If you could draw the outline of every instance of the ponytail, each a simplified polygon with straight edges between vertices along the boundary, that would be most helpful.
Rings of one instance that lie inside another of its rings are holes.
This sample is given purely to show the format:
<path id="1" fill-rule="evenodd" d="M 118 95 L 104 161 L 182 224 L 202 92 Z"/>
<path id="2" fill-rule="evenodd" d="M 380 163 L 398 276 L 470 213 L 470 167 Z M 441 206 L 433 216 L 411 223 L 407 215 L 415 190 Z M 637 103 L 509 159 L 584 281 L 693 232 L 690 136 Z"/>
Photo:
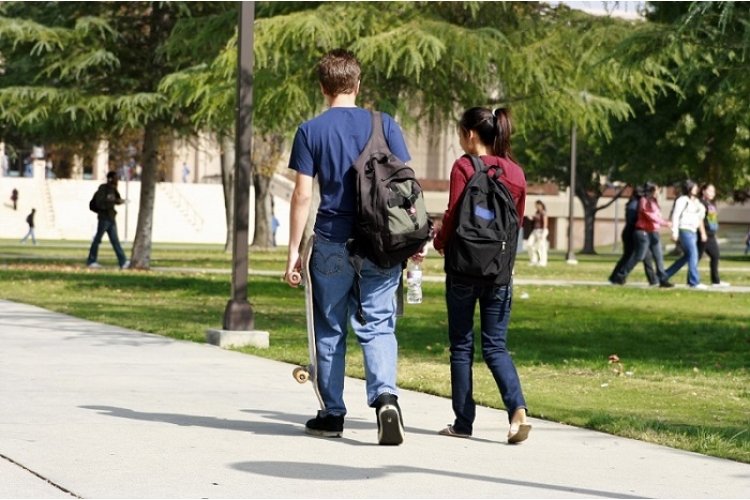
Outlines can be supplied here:
<path id="1" fill-rule="evenodd" d="M 515 161 L 512 156 L 511 151 L 510 138 L 512 131 L 512 127 L 510 113 L 507 108 L 497 108 L 494 111 L 483 107 L 474 107 L 465 111 L 458 125 L 464 134 L 470 130 L 475 131 L 483 144 L 492 148 L 494 155 Z"/>
<path id="2" fill-rule="evenodd" d="M 507 158 L 514 161 L 511 150 L 510 138 L 512 133 L 512 124 L 509 109 L 504 108 L 497 108 L 492 111 L 494 128 L 494 135 L 493 148 L 496 156 Z"/>

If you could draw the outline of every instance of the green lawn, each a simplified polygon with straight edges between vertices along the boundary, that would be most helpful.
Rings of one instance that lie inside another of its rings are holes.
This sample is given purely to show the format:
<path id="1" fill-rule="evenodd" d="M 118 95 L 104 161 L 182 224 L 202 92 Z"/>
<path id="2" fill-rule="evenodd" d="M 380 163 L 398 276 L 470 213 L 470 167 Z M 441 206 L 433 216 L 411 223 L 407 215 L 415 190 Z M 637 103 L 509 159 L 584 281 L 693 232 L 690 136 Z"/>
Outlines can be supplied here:
<path id="1" fill-rule="evenodd" d="M 579 265 L 566 265 L 563 253 L 553 253 L 548 268 L 531 268 L 521 255 L 517 267 L 518 279 L 559 279 L 602 282 L 601 286 L 539 286 L 517 285 L 509 339 L 532 416 L 750 463 L 750 333 L 748 321 L 750 293 L 716 293 L 677 289 L 669 290 L 611 286 L 604 284 L 617 256 L 578 256 Z M 230 292 L 229 274 L 210 273 L 91 271 L 84 267 L 87 243 L 32 246 L 0 241 L 0 298 L 33 304 L 83 318 L 203 343 L 206 329 L 219 327 Z M 397 325 L 400 347 L 399 386 L 448 397 L 450 393 L 446 316 L 442 282 L 424 282 L 424 303 L 409 306 Z M 302 290 L 292 290 L 278 277 L 250 276 L 248 293 L 255 313 L 256 328 L 271 332 L 271 348 L 264 350 L 245 348 L 244 352 L 292 363 L 305 363 L 307 352 Z M 217 246 L 155 245 L 152 263 L 154 267 L 201 267 L 228 270 L 232 259 Z M 475 374 L 475 397 L 483 405 L 503 407 L 497 390 L 478 352 Z M 723 279 L 739 285 L 750 285 L 750 258 L 730 254 L 722 261 Z M 250 269 L 283 271 L 286 249 L 250 253 Z M 350 338 L 348 375 L 363 377 L 361 352 Z M 427 261 L 425 274 L 439 276 L 442 262 L 434 252 Z M 115 266 L 114 256 L 104 242 L 100 251 L 103 263 Z M 632 274 L 631 282 L 646 282 L 640 267 Z M 611 354 L 618 354 L 622 367 L 607 362 Z M 684 270 L 674 279 L 678 284 L 685 279 Z"/>

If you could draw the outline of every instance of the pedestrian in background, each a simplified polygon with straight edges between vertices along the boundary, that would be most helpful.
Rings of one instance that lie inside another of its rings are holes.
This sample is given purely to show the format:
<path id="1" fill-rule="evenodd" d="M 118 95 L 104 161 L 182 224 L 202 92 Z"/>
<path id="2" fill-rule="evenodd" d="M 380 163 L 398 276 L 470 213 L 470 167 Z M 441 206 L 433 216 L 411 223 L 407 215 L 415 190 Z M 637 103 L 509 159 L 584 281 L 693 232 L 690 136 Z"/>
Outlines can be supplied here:
<path id="1" fill-rule="evenodd" d="M 13 188 L 10 199 L 11 199 L 13 205 L 13 209 L 17 211 L 17 204 L 19 197 L 19 193 L 17 189 Z"/>
<path id="2" fill-rule="evenodd" d="M 706 242 L 698 240 L 698 259 L 701 259 L 704 253 L 709 256 L 710 262 L 711 283 L 713 287 L 726 287 L 731 285 L 720 280 L 719 273 L 719 268 L 720 252 L 717 237 L 719 225 L 718 209 L 714 203 L 716 193 L 714 185 L 709 183 L 704 185 L 701 190 L 701 196 L 700 200 L 703 204 L 706 210 L 704 222 L 706 237 Z"/>
<path id="3" fill-rule="evenodd" d="M 26 221 L 29 227 L 29 229 L 27 233 L 20 242 L 21 244 L 25 244 L 27 239 L 31 237 L 34 245 L 39 245 L 35 237 L 34 228 L 35 227 L 34 220 L 36 211 L 33 207 L 30 213 L 27 217 Z"/>
<path id="4" fill-rule="evenodd" d="M 613 285 L 624 285 L 628 275 L 637 264 L 645 259 L 649 249 L 656 264 L 657 277 L 659 281 L 659 286 L 663 288 L 670 288 L 674 286 L 668 279 L 664 267 L 662 249 L 659 231 L 660 227 L 671 227 L 671 222 L 662 218 L 661 212 L 657 197 L 658 185 L 649 181 L 644 186 L 644 196 L 638 201 L 638 217 L 636 222 L 634 235 L 635 241 L 635 250 L 627 262 L 610 280 Z"/>
<path id="5" fill-rule="evenodd" d="M 625 226 L 621 234 L 623 246 L 623 253 L 609 277 L 609 281 L 612 283 L 616 276 L 623 268 L 635 251 L 635 236 L 636 224 L 638 216 L 638 203 L 644 194 L 642 186 L 637 186 L 633 188 L 632 193 L 626 207 Z M 654 270 L 651 252 L 648 249 L 643 260 L 645 274 L 651 286 L 659 286 L 659 281 Z"/>
<path id="6" fill-rule="evenodd" d="M 698 268 L 698 240 L 705 242 L 707 238 L 704 223 L 706 208 L 698 198 L 699 187 L 693 180 L 687 179 L 682 186 L 682 195 L 675 201 L 671 218 L 672 240 L 675 242 L 679 241 L 683 249 L 683 255 L 679 258 L 665 271 L 669 279 L 680 270 L 684 265 L 688 263 L 688 285 L 695 289 L 707 289 L 706 285 L 701 283 Z"/>
<path id="7" fill-rule="evenodd" d="M 87 266 L 91 268 L 100 268 L 104 267 L 97 262 L 99 246 L 105 232 L 107 234 L 117 257 L 120 268 L 125 269 L 129 267 L 130 262 L 126 257 L 120 243 L 117 230 L 115 206 L 124 203 L 117 188 L 118 182 L 118 175 L 114 170 L 107 173 L 107 183 L 100 185 L 95 195 L 98 222 L 97 231 L 92 242 L 87 260 Z"/>
<path id="8" fill-rule="evenodd" d="M 529 265 L 544 267 L 547 265 L 547 255 L 548 243 L 547 239 L 548 233 L 548 218 L 545 205 L 541 200 L 535 202 L 536 211 L 533 217 L 533 231 L 527 241 L 529 260 Z"/>

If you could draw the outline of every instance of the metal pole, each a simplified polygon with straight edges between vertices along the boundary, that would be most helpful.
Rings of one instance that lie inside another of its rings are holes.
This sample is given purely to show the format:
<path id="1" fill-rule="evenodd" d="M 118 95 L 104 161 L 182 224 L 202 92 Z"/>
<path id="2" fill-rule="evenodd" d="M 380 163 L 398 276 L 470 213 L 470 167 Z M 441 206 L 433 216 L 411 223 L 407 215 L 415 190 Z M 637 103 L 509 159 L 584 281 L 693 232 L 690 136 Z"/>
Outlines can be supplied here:
<path id="1" fill-rule="evenodd" d="M 571 148 L 570 171 L 569 212 L 568 250 L 566 259 L 568 264 L 578 264 L 573 248 L 574 236 L 574 208 L 575 196 L 576 174 L 576 152 L 577 136 L 576 125 L 573 123 L 571 134 Z"/>
<path id="2" fill-rule="evenodd" d="M 227 303 L 223 320 L 223 329 L 233 331 L 254 331 L 254 314 L 247 297 L 249 222 L 249 199 L 252 139 L 252 112 L 254 9 L 254 2 L 239 2 L 238 35 L 237 118 L 236 127 L 235 206 L 233 229 L 232 299 Z"/>
<path id="3" fill-rule="evenodd" d="M 614 239 L 613 252 L 617 253 L 618 249 L 619 236 L 618 238 L 619 230 L 619 210 L 618 212 L 619 204 L 619 199 L 616 199 L 614 205 L 615 205 L 614 230 Z"/>
<path id="4" fill-rule="evenodd" d="M 126 170 L 126 191 L 125 206 L 124 229 L 124 236 L 123 241 L 127 243 L 128 235 L 128 218 L 129 196 L 129 180 L 130 174 L 129 170 Z"/>

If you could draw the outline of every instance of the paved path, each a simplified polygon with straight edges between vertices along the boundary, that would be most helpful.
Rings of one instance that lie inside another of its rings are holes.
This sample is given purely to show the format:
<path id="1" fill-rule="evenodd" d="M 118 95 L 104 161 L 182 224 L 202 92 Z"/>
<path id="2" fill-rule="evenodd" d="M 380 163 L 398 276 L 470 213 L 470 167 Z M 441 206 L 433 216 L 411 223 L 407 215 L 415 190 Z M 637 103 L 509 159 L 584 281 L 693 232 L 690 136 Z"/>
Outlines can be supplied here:
<path id="1" fill-rule="evenodd" d="M 298 385 L 291 377 L 292 365 L 205 345 L 179 341 L 79 319 L 31 306 L 0 300 L 0 498 L 580 498 L 741 498 L 750 496 L 750 465 L 708 457 L 532 418 L 533 429 L 529 440 L 521 445 L 505 444 L 506 412 L 479 407 L 474 439 L 466 440 L 438 436 L 435 432 L 452 419 L 451 405 L 448 399 L 403 390 L 401 398 L 407 433 L 405 444 L 396 448 L 377 446 L 374 412 L 365 406 L 363 381 L 347 378 L 345 397 L 349 408 L 343 439 L 314 438 L 303 434 L 304 422 L 314 414 L 317 402 L 309 385 Z"/>

